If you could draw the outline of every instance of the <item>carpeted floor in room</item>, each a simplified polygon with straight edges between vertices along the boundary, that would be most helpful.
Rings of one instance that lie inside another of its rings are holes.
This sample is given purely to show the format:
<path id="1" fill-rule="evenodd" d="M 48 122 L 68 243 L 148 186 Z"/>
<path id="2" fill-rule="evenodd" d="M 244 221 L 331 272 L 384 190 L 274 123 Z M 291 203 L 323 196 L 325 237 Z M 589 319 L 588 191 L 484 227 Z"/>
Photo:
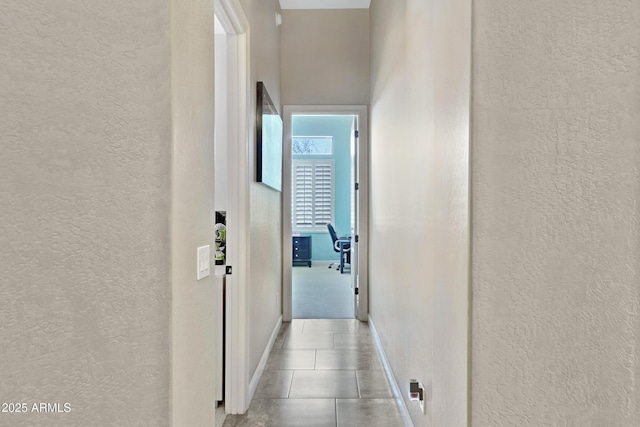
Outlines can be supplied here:
<path id="1" fill-rule="evenodd" d="M 353 297 L 353 292 L 351 288 L 351 275 L 346 271 L 342 274 L 334 268 L 328 269 L 330 261 L 314 261 L 311 268 L 304 266 L 295 266 L 292 270 L 292 318 L 297 319 L 341 319 L 354 318 Z"/>

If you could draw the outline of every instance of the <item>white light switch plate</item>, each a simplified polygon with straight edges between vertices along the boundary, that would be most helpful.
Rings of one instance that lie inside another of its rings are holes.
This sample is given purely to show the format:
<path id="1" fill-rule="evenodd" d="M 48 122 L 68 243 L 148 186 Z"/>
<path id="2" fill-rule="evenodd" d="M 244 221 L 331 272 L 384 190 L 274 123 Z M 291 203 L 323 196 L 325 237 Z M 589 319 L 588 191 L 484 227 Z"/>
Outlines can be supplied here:
<path id="1" fill-rule="evenodd" d="M 197 249 L 197 280 L 200 280 L 210 275 L 210 244 L 205 246 L 199 247 Z"/>

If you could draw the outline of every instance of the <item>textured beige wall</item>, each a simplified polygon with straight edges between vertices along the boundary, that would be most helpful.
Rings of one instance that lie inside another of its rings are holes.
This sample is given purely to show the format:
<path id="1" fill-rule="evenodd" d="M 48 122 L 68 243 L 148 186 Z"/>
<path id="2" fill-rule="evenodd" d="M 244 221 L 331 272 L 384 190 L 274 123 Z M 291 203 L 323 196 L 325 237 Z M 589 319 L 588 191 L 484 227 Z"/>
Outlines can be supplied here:
<path id="1" fill-rule="evenodd" d="M 427 414 L 423 415 L 416 403 L 407 403 L 414 426 L 467 426 L 467 383 L 469 211 L 468 181 L 469 165 L 470 16 L 470 1 L 373 0 L 371 6 L 371 114 L 370 313 L 405 399 L 409 378 L 418 378 L 427 388 Z"/>
<path id="2" fill-rule="evenodd" d="M 623 0 L 588 2 L 579 0 L 523 2 L 504 0 L 479 0 L 474 2 L 473 89 L 473 300 L 472 359 L 472 425 L 565 426 L 637 426 L 640 419 L 640 277 L 640 227 L 638 206 L 640 195 L 640 2 Z"/>
<path id="3" fill-rule="evenodd" d="M 277 0 L 258 1 L 240 0 L 250 25 L 251 72 L 250 85 L 252 114 L 249 119 L 250 157 L 250 245 L 249 310 L 249 380 L 253 376 L 273 330 L 282 312 L 281 297 L 282 277 L 281 216 L 281 193 L 255 182 L 256 169 L 255 156 L 256 149 L 255 142 L 256 131 L 255 126 L 256 82 L 263 81 L 280 114 L 282 114 L 280 89 L 280 30 L 275 24 L 275 13 L 280 8 Z"/>
<path id="4" fill-rule="evenodd" d="M 14 2 L 0 0 L 0 64 L 0 146 L 0 350 L 0 402 L 70 402 L 72 411 L 67 414 L 0 414 L 0 425 L 12 426 L 169 425 L 170 381 L 170 150 L 171 146 L 169 4 L 143 0 L 133 1 L 89 2 L 79 0 Z"/>
<path id="5" fill-rule="evenodd" d="M 197 247 L 209 244 L 213 249 L 214 199 L 214 23 L 213 2 L 205 0 L 192 0 L 188 2 L 174 0 L 172 6 L 172 106 L 173 136 L 172 156 L 172 293 L 173 297 L 172 316 L 172 400 L 172 420 L 174 426 L 209 426 L 214 424 L 214 372 L 215 325 L 213 273 L 200 281 L 196 281 Z"/>
<path id="6" fill-rule="evenodd" d="M 340 104 L 365 105 L 369 104 L 369 11 L 365 9 L 343 10 L 284 10 L 282 29 L 282 78 L 283 82 L 282 99 L 284 105 L 305 105 Z"/>

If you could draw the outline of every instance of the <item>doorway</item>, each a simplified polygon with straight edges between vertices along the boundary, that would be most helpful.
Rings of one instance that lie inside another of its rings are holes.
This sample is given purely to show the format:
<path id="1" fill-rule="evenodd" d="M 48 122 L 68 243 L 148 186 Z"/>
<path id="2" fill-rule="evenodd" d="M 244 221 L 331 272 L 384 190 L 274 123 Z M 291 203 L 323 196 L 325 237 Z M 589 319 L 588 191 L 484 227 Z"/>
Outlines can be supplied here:
<path id="1" fill-rule="evenodd" d="M 357 117 L 353 115 L 298 115 L 292 115 L 292 166 L 291 171 L 292 189 L 291 207 L 292 227 L 292 318 L 297 319 L 339 319 L 354 318 L 350 275 L 351 271 L 350 248 L 354 228 L 353 219 L 354 202 L 353 179 L 355 172 L 355 141 L 353 134 Z"/>
<path id="2" fill-rule="evenodd" d="M 244 413 L 248 407 L 249 389 L 247 357 L 248 349 L 248 334 L 246 328 L 248 322 L 247 279 L 249 275 L 247 264 L 249 219 L 248 145 L 247 122 L 249 115 L 249 23 L 239 3 L 233 0 L 214 0 L 215 25 L 214 32 L 215 54 L 216 130 L 214 143 L 216 182 L 216 211 L 226 212 L 224 256 L 224 265 L 216 265 L 216 278 L 223 277 L 224 295 L 224 334 L 216 358 L 224 360 L 224 365 L 217 361 L 215 369 L 223 372 L 223 380 L 216 384 L 216 400 L 220 400 L 220 393 L 223 389 L 224 411 L 228 414 Z M 215 219 L 212 214 L 212 233 Z"/>
<path id="3" fill-rule="evenodd" d="M 367 215 L 366 206 L 368 171 L 367 165 L 366 106 L 284 106 L 283 192 L 283 321 L 295 318 L 355 318 L 367 321 L 367 304 L 366 245 Z M 339 239 L 335 243 L 329 232 L 328 223 L 334 228 Z"/>

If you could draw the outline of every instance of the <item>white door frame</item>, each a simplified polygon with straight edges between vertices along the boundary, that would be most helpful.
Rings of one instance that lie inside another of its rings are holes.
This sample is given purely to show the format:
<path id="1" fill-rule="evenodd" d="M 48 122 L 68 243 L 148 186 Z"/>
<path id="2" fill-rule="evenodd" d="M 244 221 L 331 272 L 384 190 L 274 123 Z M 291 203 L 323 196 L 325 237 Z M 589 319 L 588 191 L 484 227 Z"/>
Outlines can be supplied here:
<path id="1" fill-rule="evenodd" d="M 360 207 L 358 218 L 360 230 L 359 239 L 359 304 L 358 321 L 368 321 L 368 240 L 369 154 L 367 106 L 363 105 L 285 105 L 283 113 L 284 117 L 283 147 L 282 212 L 283 233 L 282 237 L 283 281 L 283 321 L 292 321 L 292 242 L 291 208 L 292 128 L 292 115 L 353 115 L 358 116 L 359 130 L 358 147 L 360 159 L 360 167 L 358 173 Z"/>
<path id="2" fill-rule="evenodd" d="M 248 297 L 247 286 L 249 274 L 248 250 L 249 246 L 249 120 L 250 115 L 249 28 L 249 24 L 239 0 L 214 0 L 214 11 L 227 34 L 228 42 L 228 142 L 227 241 L 226 263 L 233 268 L 232 274 L 226 276 L 226 332 L 225 355 L 225 412 L 229 414 L 240 414 L 246 412 L 249 401 L 248 324 Z"/>

